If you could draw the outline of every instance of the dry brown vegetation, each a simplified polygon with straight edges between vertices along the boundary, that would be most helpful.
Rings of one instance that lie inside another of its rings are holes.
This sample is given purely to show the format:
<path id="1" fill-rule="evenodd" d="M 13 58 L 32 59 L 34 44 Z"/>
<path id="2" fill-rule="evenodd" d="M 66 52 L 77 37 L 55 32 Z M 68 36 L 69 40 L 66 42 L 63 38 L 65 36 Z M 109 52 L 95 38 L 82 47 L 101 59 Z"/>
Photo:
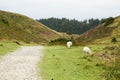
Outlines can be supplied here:
<path id="1" fill-rule="evenodd" d="M 14 13 L 2 11 L 0 11 L 0 40 L 15 40 L 28 43 L 34 42 L 35 43 L 46 43 L 50 41 L 51 40 L 52 40 L 63 37 L 64 36 L 55 31 L 48 28 L 44 25 L 30 18 L 29 17 Z"/>
<path id="2" fill-rule="evenodd" d="M 118 17 L 113 20 L 115 21 L 106 25 L 107 26 L 103 25 L 106 23 L 103 23 L 92 29 L 86 32 L 79 36 L 80 37 L 76 39 L 76 41 L 78 44 L 91 43 L 106 43 L 111 42 L 112 37 L 113 38 L 116 38 L 118 40 L 120 38 L 119 34 L 120 30 L 119 31 L 120 27 L 120 17 Z"/>

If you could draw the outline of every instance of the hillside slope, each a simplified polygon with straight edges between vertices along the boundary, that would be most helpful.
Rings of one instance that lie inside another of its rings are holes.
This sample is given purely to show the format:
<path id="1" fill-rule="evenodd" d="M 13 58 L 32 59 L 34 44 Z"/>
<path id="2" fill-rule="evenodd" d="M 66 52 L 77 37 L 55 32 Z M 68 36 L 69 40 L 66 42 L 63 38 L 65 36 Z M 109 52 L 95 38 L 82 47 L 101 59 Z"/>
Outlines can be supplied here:
<path id="1" fill-rule="evenodd" d="M 15 40 L 29 43 L 31 42 L 40 43 L 47 42 L 54 39 L 62 37 L 63 36 L 59 33 L 55 31 L 48 28 L 44 25 L 26 16 L 14 13 L 3 11 L 0 10 L 0 40 Z"/>
<path id="2" fill-rule="evenodd" d="M 119 44 L 120 38 L 120 17 L 119 16 L 115 18 L 114 17 L 114 21 L 106 25 L 105 26 L 106 22 L 109 22 L 107 20 L 98 26 L 86 32 L 79 36 L 80 37 L 76 39 L 76 42 L 79 44 L 83 44 L 90 43 L 97 44 L 101 43 L 99 44 L 103 43 L 101 44 L 107 44 L 111 43 L 111 39 L 114 38 L 116 38 Z"/>

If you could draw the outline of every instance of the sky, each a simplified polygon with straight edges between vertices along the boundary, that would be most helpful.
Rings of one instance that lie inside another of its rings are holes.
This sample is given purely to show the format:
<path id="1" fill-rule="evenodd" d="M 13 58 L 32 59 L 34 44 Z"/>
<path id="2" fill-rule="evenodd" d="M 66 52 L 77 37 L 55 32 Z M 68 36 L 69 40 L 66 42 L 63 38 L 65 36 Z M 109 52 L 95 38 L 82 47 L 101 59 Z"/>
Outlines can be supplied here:
<path id="1" fill-rule="evenodd" d="M 120 15 L 120 0 L 0 0 L 0 10 L 3 10 L 17 13 L 22 14 L 34 19 L 38 19 L 54 17 L 57 18 L 64 18 L 62 17 L 66 18 L 71 19 L 83 20 L 93 18 L 100 18 L 98 19 L 110 17 L 115 17 Z"/>

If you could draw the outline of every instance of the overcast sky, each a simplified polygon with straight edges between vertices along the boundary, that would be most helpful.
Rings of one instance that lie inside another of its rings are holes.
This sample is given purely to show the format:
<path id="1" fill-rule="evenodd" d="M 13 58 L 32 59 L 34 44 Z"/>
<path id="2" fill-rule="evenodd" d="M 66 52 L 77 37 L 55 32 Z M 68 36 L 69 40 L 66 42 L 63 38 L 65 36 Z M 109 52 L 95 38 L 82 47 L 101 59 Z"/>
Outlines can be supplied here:
<path id="1" fill-rule="evenodd" d="M 60 18 L 65 17 L 65 18 L 81 20 L 92 18 L 99 18 L 99 19 L 103 18 L 112 17 L 110 16 L 115 17 L 120 15 L 120 0 L 0 0 L 0 10 L 4 10 L 13 12 L 22 14 L 30 17 L 36 19 L 46 18 L 53 17 Z"/>

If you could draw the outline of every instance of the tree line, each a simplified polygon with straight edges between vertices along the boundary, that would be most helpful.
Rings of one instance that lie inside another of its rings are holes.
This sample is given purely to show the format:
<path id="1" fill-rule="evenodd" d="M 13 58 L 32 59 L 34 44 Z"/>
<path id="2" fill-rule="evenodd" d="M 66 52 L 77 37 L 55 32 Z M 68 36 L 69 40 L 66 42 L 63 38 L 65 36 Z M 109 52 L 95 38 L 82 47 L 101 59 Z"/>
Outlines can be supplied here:
<path id="1" fill-rule="evenodd" d="M 81 34 L 92 28 L 96 27 L 99 23 L 100 25 L 100 20 L 98 19 L 94 19 L 92 18 L 87 20 L 81 21 L 80 21 L 73 19 L 70 20 L 65 18 L 60 19 L 58 18 L 50 18 L 46 19 L 40 19 L 36 20 L 38 21 L 50 28 L 56 31 L 61 32 L 65 32 L 69 34 Z"/>

